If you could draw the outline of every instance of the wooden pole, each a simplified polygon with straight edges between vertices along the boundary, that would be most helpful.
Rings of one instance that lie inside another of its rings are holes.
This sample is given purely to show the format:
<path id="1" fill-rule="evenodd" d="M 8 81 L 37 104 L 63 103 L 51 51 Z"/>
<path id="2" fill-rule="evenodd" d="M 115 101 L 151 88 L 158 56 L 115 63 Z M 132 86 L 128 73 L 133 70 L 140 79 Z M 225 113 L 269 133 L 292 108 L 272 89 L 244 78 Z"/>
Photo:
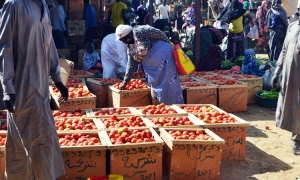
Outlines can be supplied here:
<path id="1" fill-rule="evenodd" d="M 149 4 L 149 12 L 150 16 L 149 19 L 150 17 L 149 21 L 149 25 L 152 26 L 153 26 L 153 7 L 154 9 L 153 4 L 153 0 L 148 0 Z"/>
<path id="2" fill-rule="evenodd" d="M 196 16 L 195 14 L 196 20 L 195 32 L 195 36 L 194 53 L 194 60 L 196 68 L 198 69 L 198 68 L 200 64 L 200 29 L 201 19 L 202 21 L 201 16 L 201 10 L 200 12 L 201 6 L 201 0 L 196 0 L 195 3 L 195 8 Z"/>

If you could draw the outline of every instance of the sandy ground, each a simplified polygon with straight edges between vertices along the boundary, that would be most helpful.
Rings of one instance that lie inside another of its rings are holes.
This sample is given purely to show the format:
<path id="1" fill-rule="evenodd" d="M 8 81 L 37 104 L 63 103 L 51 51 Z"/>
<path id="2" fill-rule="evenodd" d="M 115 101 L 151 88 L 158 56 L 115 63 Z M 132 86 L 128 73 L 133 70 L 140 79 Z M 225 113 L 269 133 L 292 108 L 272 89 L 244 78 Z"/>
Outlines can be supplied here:
<path id="1" fill-rule="evenodd" d="M 275 120 L 275 112 L 270 109 L 263 108 L 256 105 L 248 105 L 248 112 L 233 113 L 236 115 L 250 122 L 250 125 L 247 130 L 246 157 L 244 161 L 222 161 L 221 168 L 221 180 L 245 180 L 249 179 L 270 180 L 294 180 L 298 177 L 300 180 L 300 156 L 294 156 L 291 152 L 291 133 L 276 127 Z M 269 126 L 271 130 L 265 130 L 265 126 Z"/>

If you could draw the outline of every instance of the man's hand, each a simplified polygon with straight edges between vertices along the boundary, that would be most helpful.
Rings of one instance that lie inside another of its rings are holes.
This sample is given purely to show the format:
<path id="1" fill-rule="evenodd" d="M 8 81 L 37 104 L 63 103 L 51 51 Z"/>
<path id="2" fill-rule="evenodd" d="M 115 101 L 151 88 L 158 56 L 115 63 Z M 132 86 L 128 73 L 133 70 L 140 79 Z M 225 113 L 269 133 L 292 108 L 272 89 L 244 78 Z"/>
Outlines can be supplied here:
<path id="1" fill-rule="evenodd" d="M 8 94 L 8 98 L 2 102 L 4 102 L 5 110 L 6 108 L 9 112 L 14 113 L 15 111 L 15 105 L 14 107 L 15 99 L 15 94 Z"/>
<path id="2" fill-rule="evenodd" d="M 279 77 L 279 75 L 278 74 L 274 74 L 272 79 L 271 82 L 273 88 L 276 89 L 277 88 L 277 84 Z"/>
<path id="3" fill-rule="evenodd" d="M 62 82 L 59 82 L 55 83 L 56 88 L 57 87 L 61 94 L 61 98 L 60 96 L 59 101 L 66 102 L 68 99 L 68 94 L 69 96 L 68 92 L 68 88 L 66 88 Z"/>

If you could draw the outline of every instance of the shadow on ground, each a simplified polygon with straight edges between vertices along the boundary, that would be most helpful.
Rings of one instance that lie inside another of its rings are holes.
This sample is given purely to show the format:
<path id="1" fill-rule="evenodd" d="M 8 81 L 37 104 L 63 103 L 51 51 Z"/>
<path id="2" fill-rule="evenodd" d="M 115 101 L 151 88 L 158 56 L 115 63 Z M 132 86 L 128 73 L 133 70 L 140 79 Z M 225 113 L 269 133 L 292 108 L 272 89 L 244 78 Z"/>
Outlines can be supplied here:
<path id="1" fill-rule="evenodd" d="M 221 167 L 220 179 L 223 180 L 246 180 L 257 179 L 254 175 L 270 172 L 286 171 L 292 169 L 293 167 L 272 155 L 270 155 L 260 149 L 250 142 L 247 141 L 246 159 L 243 161 L 238 161 L 236 160 L 232 161 L 226 160 L 222 160 Z"/>

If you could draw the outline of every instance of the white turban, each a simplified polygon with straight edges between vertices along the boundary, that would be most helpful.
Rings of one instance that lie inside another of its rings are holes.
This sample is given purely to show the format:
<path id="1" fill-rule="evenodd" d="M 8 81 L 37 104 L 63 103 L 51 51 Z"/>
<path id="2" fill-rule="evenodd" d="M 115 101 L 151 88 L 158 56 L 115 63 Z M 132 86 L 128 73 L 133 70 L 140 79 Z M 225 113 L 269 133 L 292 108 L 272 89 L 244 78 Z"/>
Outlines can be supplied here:
<path id="1" fill-rule="evenodd" d="M 128 25 L 119 25 L 116 29 L 116 40 L 120 40 L 119 39 L 124 37 L 129 34 L 132 30 L 132 27 Z"/>

